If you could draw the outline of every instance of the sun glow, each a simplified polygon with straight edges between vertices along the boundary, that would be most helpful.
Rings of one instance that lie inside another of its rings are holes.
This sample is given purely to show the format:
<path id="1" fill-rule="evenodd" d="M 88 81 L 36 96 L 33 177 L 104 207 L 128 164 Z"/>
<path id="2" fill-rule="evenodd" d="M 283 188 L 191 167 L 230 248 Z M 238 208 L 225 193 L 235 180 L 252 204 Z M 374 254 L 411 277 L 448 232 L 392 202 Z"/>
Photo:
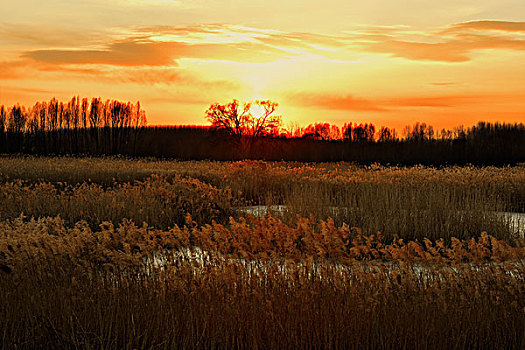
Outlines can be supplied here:
<path id="1" fill-rule="evenodd" d="M 75 95 L 100 96 L 104 99 L 140 100 L 147 112 L 150 124 L 206 123 L 202 112 L 214 102 L 269 100 L 279 103 L 278 114 L 282 114 L 284 123 L 297 122 L 303 126 L 317 122 L 341 124 L 348 122 L 372 122 L 398 128 L 421 121 L 439 128 L 473 124 L 477 121 L 523 122 L 525 88 L 520 78 L 525 76 L 523 39 L 525 34 L 525 22 L 518 22 L 515 14 L 524 12 L 525 5 L 516 5 L 512 11 L 493 13 L 494 21 L 475 17 L 481 13 L 492 13 L 493 7 L 472 0 L 473 12 L 459 11 L 456 2 L 437 3 L 423 0 L 413 4 L 422 16 L 407 16 L 407 11 L 397 12 L 392 2 L 354 4 L 350 7 L 342 1 L 297 7 L 297 1 L 283 3 L 270 0 L 261 5 L 235 0 L 230 2 L 196 1 L 187 6 L 178 1 L 116 1 L 107 15 L 112 25 L 100 13 L 98 2 L 69 2 L 66 8 L 58 12 L 51 5 L 40 11 L 26 11 L 36 7 L 28 0 L 0 2 L 0 12 L 10 14 L 13 23 L 0 25 L 0 46 L 5 57 L 0 62 L 0 104 L 11 105 L 18 103 L 27 105 L 54 97 L 65 99 Z M 252 113 L 259 116 L 261 108 L 254 105 Z M 428 9 L 440 10 L 430 16 Z"/>
<path id="2" fill-rule="evenodd" d="M 252 116 L 258 119 L 264 116 L 265 112 L 265 107 L 257 103 L 257 101 L 261 101 L 261 99 L 255 99 L 251 104 L 250 109 L 249 111 Z"/>

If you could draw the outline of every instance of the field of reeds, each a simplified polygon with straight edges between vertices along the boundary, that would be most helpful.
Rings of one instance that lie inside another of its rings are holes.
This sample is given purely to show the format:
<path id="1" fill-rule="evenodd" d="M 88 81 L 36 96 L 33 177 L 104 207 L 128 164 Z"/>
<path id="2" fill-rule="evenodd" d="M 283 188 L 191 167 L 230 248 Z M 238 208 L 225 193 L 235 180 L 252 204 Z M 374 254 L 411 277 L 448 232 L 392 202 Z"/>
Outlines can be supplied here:
<path id="1" fill-rule="evenodd" d="M 39 348 L 132 348 L 260 348 L 487 349 L 521 349 L 525 347 L 525 243 L 521 226 L 512 226 L 506 213 L 525 213 L 525 166 L 499 167 L 415 167 L 357 166 L 349 163 L 225 162 L 186 162 L 146 159 L 50 157 L 2 157 L 0 161 L 0 349 Z"/>

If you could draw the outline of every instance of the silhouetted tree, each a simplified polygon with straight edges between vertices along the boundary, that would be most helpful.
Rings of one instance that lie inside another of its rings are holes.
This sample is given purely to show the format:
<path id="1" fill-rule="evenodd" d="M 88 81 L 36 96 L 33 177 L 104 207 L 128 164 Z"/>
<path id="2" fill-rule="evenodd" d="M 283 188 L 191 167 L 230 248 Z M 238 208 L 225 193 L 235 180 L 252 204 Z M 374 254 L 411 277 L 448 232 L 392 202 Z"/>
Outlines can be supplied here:
<path id="1" fill-rule="evenodd" d="M 302 135 L 300 136 L 304 139 L 308 139 L 315 140 L 316 138 L 315 125 L 313 124 L 311 124 L 304 128 L 301 128 Z"/>
<path id="2" fill-rule="evenodd" d="M 426 124 L 427 123 L 422 123 L 416 122 L 413 127 L 407 126 L 404 129 L 405 137 L 407 141 L 413 141 L 418 142 L 429 141 L 434 138 L 434 132 L 433 127 Z"/>
<path id="3" fill-rule="evenodd" d="M 352 132 L 353 126 L 351 122 L 350 123 L 346 123 L 343 125 L 342 132 L 342 137 L 344 141 L 352 142 Z"/>
<path id="4" fill-rule="evenodd" d="M 352 132 L 352 141 L 355 142 L 373 142 L 375 138 L 375 127 L 374 125 L 370 123 L 371 124 L 361 124 L 354 126 L 351 132 Z"/>
<path id="5" fill-rule="evenodd" d="M 330 128 L 330 140 L 340 140 L 341 138 L 342 137 L 340 128 L 336 125 L 331 125 Z"/>
<path id="6" fill-rule="evenodd" d="M 247 137 L 253 139 L 263 136 L 274 135 L 281 125 L 281 116 L 273 115 L 278 104 L 269 100 L 258 100 L 252 103 L 251 102 L 245 103 L 241 106 L 238 100 L 233 100 L 233 102 L 223 105 L 216 103 L 211 105 L 206 112 L 206 117 L 211 123 L 213 128 L 223 130 L 233 136 L 239 137 Z M 259 111 L 258 115 L 254 115 L 253 107 L 256 106 Z"/>
<path id="7" fill-rule="evenodd" d="M 329 140 L 330 138 L 330 124 L 328 123 L 315 123 L 314 125 L 315 135 L 315 139 L 320 140 Z"/>
<path id="8" fill-rule="evenodd" d="M 39 114 L 39 129 L 41 132 L 45 132 L 47 130 L 46 127 L 47 127 L 46 122 L 46 114 L 47 106 L 46 102 L 42 102 L 40 105 Z"/>
<path id="9" fill-rule="evenodd" d="M 18 104 L 12 107 L 9 113 L 8 120 L 7 130 L 12 136 L 12 140 L 7 141 L 14 147 L 14 151 L 21 152 L 22 150 L 23 133 L 25 129 L 27 118 L 25 111 L 25 108 L 21 108 Z"/>
<path id="10" fill-rule="evenodd" d="M 17 104 L 16 106 L 13 106 L 10 112 L 9 117 L 9 124 L 8 130 L 14 133 L 19 133 L 23 132 L 25 127 L 26 121 L 26 116 L 23 109 Z"/>
<path id="11" fill-rule="evenodd" d="M 395 129 L 391 129 L 387 127 L 382 126 L 378 132 L 378 136 L 377 141 L 380 142 L 390 142 L 397 141 L 397 134 Z"/>
<path id="12" fill-rule="evenodd" d="M 450 130 L 442 128 L 440 132 L 438 133 L 437 138 L 442 141 L 452 141 L 454 138 L 454 134 L 452 130 Z"/>
<path id="13" fill-rule="evenodd" d="M 4 133 L 5 132 L 6 120 L 6 111 L 4 106 L 2 105 L 0 108 L 0 133 Z"/>
<path id="14" fill-rule="evenodd" d="M 91 128 L 95 128 L 99 126 L 99 121 L 101 106 L 102 104 L 100 98 L 93 98 L 91 102 L 91 104 L 89 114 L 89 123 Z"/>
<path id="15" fill-rule="evenodd" d="M 5 107 L 2 105 L 0 108 L 0 151 L 2 151 L 6 149 L 6 133 L 7 115 Z"/>

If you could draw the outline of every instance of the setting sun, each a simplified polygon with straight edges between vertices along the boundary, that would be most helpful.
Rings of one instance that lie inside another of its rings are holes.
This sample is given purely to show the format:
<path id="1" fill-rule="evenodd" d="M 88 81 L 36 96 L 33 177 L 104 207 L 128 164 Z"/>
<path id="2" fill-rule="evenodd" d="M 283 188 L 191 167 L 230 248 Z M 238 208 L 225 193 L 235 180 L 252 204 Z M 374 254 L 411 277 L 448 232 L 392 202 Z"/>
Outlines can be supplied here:
<path id="1" fill-rule="evenodd" d="M 339 125 L 349 122 L 371 122 L 400 129 L 417 121 L 448 128 L 462 124 L 469 126 L 480 120 L 507 122 L 523 121 L 525 117 L 524 58 L 525 24 L 519 16 L 525 9 L 520 1 L 507 0 L 496 8 L 488 1 L 447 2 L 438 4 L 430 1 L 410 2 L 410 11 L 397 2 L 386 1 L 354 4 L 339 0 L 324 2 L 265 2 L 264 6 L 255 2 L 235 1 L 227 3 L 216 1 L 110 1 L 102 14 L 99 10 L 100 2 L 94 0 L 67 4 L 54 0 L 46 3 L 46 10 L 31 11 L 35 6 L 31 0 L 1 2 L 0 11 L 11 16 L 0 25 L 0 40 L 3 56 L 0 66 L 0 104 L 11 105 L 18 103 L 28 105 L 55 97 L 64 100 L 74 95 L 96 96 L 141 102 L 147 111 L 150 125 L 207 124 L 202 114 L 210 103 L 238 100 L 270 99 L 279 103 L 284 123 L 294 122 L 305 126 L 314 122 L 327 122 Z"/>
<path id="2" fill-rule="evenodd" d="M 0 0 L 0 333 L 0 349 L 430 349 L 525 349 L 525 0 L 220 0 Z"/>
<path id="3" fill-rule="evenodd" d="M 260 105 L 252 103 L 249 111 L 255 118 L 260 118 L 264 116 L 265 108 Z"/>

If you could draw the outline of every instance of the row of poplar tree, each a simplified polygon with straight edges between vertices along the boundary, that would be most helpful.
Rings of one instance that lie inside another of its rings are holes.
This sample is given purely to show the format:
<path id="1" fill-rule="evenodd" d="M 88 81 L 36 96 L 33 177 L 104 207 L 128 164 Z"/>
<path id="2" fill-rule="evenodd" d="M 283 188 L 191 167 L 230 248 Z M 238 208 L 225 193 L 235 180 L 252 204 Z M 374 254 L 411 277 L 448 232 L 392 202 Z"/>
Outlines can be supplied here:
<path id="1" fill-rule="evenodd" d="M 75 154 L 105 154 L 132 153 L 136 146 L 141 129 L 146 126 L 147 121 L 145 111 L 141 109 L 140 102 L 135 104 L 113 100 L 103 101 L 99 98 L 92 98 L 90 102 L 85 98 L 74 97 L 66 103 L 61 102 L 54 98 L 47 102 L 39 102 L 29 109 L 17 104 L 9 108 L 0 105 L 0 153 L 11 153 L 62 154 L 66 153 Z"/>

